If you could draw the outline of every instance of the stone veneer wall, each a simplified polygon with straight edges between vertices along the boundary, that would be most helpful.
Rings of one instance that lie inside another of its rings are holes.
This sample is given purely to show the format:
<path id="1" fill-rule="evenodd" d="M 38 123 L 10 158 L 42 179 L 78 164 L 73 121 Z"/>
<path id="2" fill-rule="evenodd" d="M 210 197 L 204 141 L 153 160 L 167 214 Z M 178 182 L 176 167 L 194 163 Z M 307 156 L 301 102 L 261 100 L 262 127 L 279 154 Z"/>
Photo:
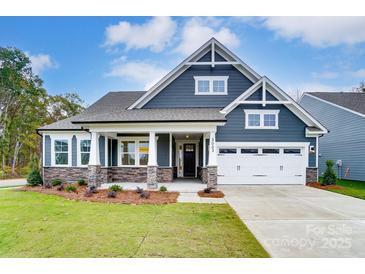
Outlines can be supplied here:
<path id="1" fill-rule="evenodd" d="M 199 176 L 202 182 L 202 183 L 207 184 L 208 180 L 207 174 L 208 172 L 206 167 L 202 167 L 200 170 L 200 172 Z"/>
<path id="2" fill-rule="evenodd" d="M 99 175 L 99 180 L 110 183 L 113 182 L 147 182 L 147 167 L 101 167 Z M 83 179 L 88 181 L 89 175 L 88 167 L 44 167 L 43 170 L 44 182 L 46 183 L 51 182 L 52 179 L 58 178 L 64 181 L 69 182 L 75 182 L 79 179 Z M 162 183 L 173 182 L 173 168 L 166 167 L 158 167 L 157 170 L 157 181 Z"/>
<path id="3" fill-rule="evenodd" d="M 216 188 L 217 186 L 217 166 L 208 166 L 207 169 L 207 187 Z"/>
<path id="4" fill-rule="evenodd" d="M 57 178 L 62 180 L 66 182 L 75 182 L 80 179 L 84 179 L 84 180 L 88 181 L 89 174 L 88 167 L 43 167 L 43 179 L 45 183 L 50 183 L 51 181 L 52 180 Z M 105 168 L 101 167 L 100 178 L 100 180 L 104 182 L 108 181 L 108 175 L 109 171 L 108 168 Z"/>
<path id="5" fill-rule="evenodd" d="M 318 180 L 318 168 L 311 167 L 307 167 L 309 168 L 306 168 L 306 183 L 317 182 Z"/>
<path id="6" fill-rule="evenodd" d="M 159 167 L 157 170 L 157 182 L 165 183 L 172 182 L 173 180 L 173 168 L 167 167 L 162 167 L 164 168 Z"/>

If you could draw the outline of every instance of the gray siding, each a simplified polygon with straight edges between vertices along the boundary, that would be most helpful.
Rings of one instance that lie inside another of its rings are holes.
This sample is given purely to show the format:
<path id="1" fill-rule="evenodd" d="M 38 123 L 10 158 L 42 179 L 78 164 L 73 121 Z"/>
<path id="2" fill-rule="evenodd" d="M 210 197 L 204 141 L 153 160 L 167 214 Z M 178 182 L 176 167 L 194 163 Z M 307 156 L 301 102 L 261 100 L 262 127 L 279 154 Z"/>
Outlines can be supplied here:
<path id="1" fill-rule="evenodd" d="M 261 101 L 262 99 L 262 88 L 260 88 L 247 98 L 246 100 L 253 101 Z M 266 90 L 266 100 L 277 101 L 277 100 L 270 92 Z"/>
<path id="2" fill-rule="evenodd" d="M 341 158 L 343 165 L 341 169 L 343 176 L 348 167 L 350 171 L 347 179 L 365 181 L 365 143 L 364 139 L 365 133 L 365 118 L 334 106 L 328 104 L 307 96 L 304 96 L 300 103 L 300 104 L 326 127 L 330 132 L 319 138 L 319 166 L 320 176 L 325 170 L 325 163 L 329 158 L 335 162 Z"/>
<path id="3" fill-rule="evenodd" d="M 99 139 L 99 148 L 100 164 L 103 166 L 105 166 L 105 136 L 100 136 Z"/>
<path id="4" fill-rule="evenodd" d="M 198 60 L 198 62 L 210 62 L 211 60 L 211 51 L 208 52 L 208 53 L 203 56 L 203 57 Z M 215 53 L 215 61 L 226 61 L 223 57 L 216 52 Z"/>
<path id="5" fill-rule="evenodd" d="M 72 166 L 77 166 L 77 139 L 75 135 L 73 135 L 72 140 Z"/>
<path id="6" fill-rule="evenodd" d="M 169 166 L 169 134 L 158 134 L 157 149 L 157 161 L 159 166 Z"/>
<path id="7" fill-rule="evenodd" d="M 235 68 L 230 65 L 220 65 L 213 68 L 210 66 L 193 66 L 189 68 L 144 106 L 144 108 L 164 108 L 187 107 L 224 107 L 230 103 L 252 85 L 253 83 Z M 194 95 L 195 91 L 195 83 L 194 76 L 207 76 L 205 75 L 214 76 L 229 76 L 228 83 L 228 95 Z"/>
<path id="8" fill-rule="evenodd" d="M 315 145 L 315 138 L 305 138 L 305 131 L 306 125 L 295 115 L 283 105 L 270 105 L 263 107 L 260 105 L 240 105 L 226 116 L 227 120 L 226 125 L 218 128 L 216 136 L 216 141 L 219 142 L 309 142 L 313 145 Z M 244 109 L 280 109 L 279 118 L 279 129 L 274 130 L 264 129 L 245 129 L 245 120 Z M 314 167 L 315 165 L 315 154 L 311 154 L 309 157 L 309 166 Z"/>
<path id="9" fill-rule="evenodd" d="M 51 166 L 51 139 L 49 135 L 45 135 L 45 152 L 44 150 L 45 156 L 45 161 L 44 166 Z"/>
<path id="10" fill-rule="evenodd" d="M 114 139 L 112 139 L 112 166 L 117 166 L 118 164 L 118 140 Z"/>

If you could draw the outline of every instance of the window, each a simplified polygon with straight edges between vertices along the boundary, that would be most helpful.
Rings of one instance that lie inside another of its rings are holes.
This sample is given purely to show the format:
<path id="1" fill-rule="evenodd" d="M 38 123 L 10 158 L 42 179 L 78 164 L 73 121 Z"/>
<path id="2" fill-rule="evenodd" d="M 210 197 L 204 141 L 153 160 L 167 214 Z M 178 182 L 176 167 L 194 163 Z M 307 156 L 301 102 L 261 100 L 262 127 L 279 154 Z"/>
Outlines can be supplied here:
<path id="1" fill-rule="evenodd" d="M 227 92 L 228 86 L 227 82 L 229 77 L 227 76 L 194 76 L 195 82 L 195 94 L 198 95 L 225 95 L 229 92 Z"/>
<path id="2" fill-rule="evenodd" d="M 259 127 L 260 125 L 260 114 L 248 114 L 248 125 L 251 127 Z"/>
<path id="3" fill-rule="evenodd" d="M 262 153 L 265 154 L 279 154 L 280 150 L 278 149 L 262 149 Z"/>
<path id="4" fill-rule="evenodd" d="M 301 154 L 301 149 L 294 148 L 292 149 L 284 149 L 284 154 Z"/>
<path id="5" fill-rule="evenodd" d="M 279 110 L 256 110 L 246 109 L 245 111 L 244 109 L 246 119 L 245 120 L 245 128 L 248 129 L 278 129 L 278 120 Z"/>
<path id="6" fill-rule="evenodd" d="M 139 144 L 139 164 L 142 165 L 147 165 L 148 161 L 148 157 L 149 143 L 146 141 L 140 141 Z"/>
<path id="7" fill-rule="evenodd" d="M 81 165 L 88 165 L 90 156 L 90 151 L 91 141 L 89 140 L 81 140 L 80 143 L 80 157 Z"/>
<path id="8" fill-rule="evenodd" d="M 237 152 L 237 150 L 235 149 L 225 149 L 221 148 L 223 149 L 219 149 L 219 153 L 222 154 L 236 154 Z"/>
<path id="9" fill-rule="evenodd" d="M 55 160 L 55 164 L 58 165 L 68 165 L 68 140 L 64 139 L 66 140 L 55 140 L 54 142 Z"/>
<path id="10" fill-rule="evenodd" d="M 256 148 L 257 149 L 251 148 L 253 149 L 241 149 L 241 153 L 244 154 L 258 154 L 258 149 Z"/>
<path id="11" fill-rule="evenodd" d="M 123 140 L 121 143 L 121 165 L 130 166 L 143 166 L 148 164 L 148 162 L 149 142 L 145 140 Z"/>
<path id="12" fill-rule="evenodd" d="M 121 150 L 121 161 L 122 165 L 135 165 L 135 157 L 136 152 L 135 149 L 135 142 L 133 141 L 122 141 Z"/>

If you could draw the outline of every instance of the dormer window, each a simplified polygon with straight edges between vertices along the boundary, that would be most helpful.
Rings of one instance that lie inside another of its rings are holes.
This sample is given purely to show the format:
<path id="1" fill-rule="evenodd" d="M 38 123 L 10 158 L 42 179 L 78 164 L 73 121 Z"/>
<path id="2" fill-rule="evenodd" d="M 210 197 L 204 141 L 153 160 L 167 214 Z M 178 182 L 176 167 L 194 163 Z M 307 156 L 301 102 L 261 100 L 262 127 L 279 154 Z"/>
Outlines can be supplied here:
<path id="1" fill-rule="evenodd" d="M 195 82 L 195 95 L 227 95 L 228 93 L 228 84 L 227 84 L 229 76 L 194 76 Z"/>

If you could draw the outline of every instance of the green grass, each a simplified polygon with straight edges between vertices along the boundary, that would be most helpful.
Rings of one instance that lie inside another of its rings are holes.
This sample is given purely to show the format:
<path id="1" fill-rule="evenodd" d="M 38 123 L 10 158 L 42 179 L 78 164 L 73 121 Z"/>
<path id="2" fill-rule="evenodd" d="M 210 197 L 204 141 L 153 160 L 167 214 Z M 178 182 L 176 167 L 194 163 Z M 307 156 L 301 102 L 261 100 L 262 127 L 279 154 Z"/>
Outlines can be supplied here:
<path id="1" fill-rule="evenodd" d="M 331 191 L 342 194 L 358 198 L 363 199 L 365 200 L 365 182 L 360 181 L 342 180 L 337 180 L 337 182 L 336 184 L 343 187 L 343 189 L 334 189 L 329 191 Z"/>
<path id="2" fill-rule="evenodd" d="M 222 204 L 175 204 L 155 206 L 151 205 L 127 205 L 96 203 L 68 200 L 57 196 L 11 190 L 0 190 L 0 257 L 267 257 L 268 255 L 247 228 L 228 205 Z"/>

